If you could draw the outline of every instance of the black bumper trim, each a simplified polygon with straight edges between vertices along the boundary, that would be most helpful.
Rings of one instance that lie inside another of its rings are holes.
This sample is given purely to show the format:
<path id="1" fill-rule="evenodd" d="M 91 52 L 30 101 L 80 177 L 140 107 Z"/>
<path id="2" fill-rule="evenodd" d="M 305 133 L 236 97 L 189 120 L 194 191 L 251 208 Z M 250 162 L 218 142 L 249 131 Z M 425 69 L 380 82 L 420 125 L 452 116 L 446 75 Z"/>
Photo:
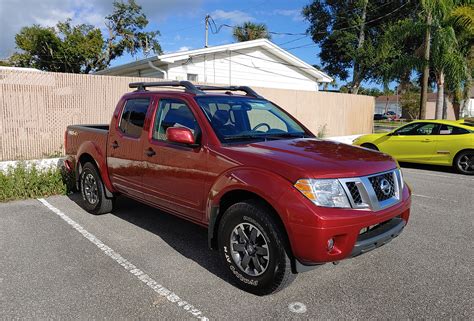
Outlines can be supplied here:
<path id="1" fill-rule="evenodd" d="M 401 233 L 404 228 L 406 223 L 403 219 L 396 217 L 398 218 L 394 218 L 379 228 L 367 233 L 360 235 L 349 257 L 355 257 L 370 251 L 379 247 L 391 241 Z"/>

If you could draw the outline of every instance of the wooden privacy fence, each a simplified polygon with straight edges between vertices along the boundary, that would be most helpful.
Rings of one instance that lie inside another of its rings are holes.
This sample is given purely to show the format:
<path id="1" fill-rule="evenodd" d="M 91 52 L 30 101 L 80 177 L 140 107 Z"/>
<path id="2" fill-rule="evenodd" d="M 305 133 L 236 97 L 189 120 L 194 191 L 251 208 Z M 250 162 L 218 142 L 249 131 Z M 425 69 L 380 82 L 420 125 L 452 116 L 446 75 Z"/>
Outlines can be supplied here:
<path id="1" fill-rule="evenodd" d="M 63 154 L 63 139 L 66 126 L 72 124 L 88 124 L 109 123 L 114 109 L 120 97 L 131 90 L 127 84 L 136 81 L 160 81 L 160 79 L 73 74 L 42 72 L 27 72 L 15 70 L 0 70 L 0 160 L 8 160 L 42 158 L 55 154 Z M 337 136 L 366 133 L 371 133 L 373 124 L 372 118 L 375 102 L 373 97 L 347 94 L 288 90 L 265 88 L 253 88 L 259 93 L 282 107 L 301 121 L 316 134 L 324 130 L 326 136 Z"/>

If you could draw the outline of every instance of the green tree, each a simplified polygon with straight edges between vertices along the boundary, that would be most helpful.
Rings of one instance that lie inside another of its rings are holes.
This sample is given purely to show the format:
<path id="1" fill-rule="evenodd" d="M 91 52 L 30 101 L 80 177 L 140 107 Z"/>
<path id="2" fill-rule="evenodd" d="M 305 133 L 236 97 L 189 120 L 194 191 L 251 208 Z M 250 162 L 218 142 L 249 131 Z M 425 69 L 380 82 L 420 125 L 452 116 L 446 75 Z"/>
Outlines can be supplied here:
<path id="1" fill-rule="evenodd" d="M 102 62 L 107 65 L 114 59 L 122 55 L 126 52 L 130 53 L 132 56 L 141 50 L 146 56 L 151 50 L 158 54 L 162 52 L 161 47 L 157 39 L 160 35 L 159 31 L 144 31 L 149 22 L 146 16 L 142 11 L 142 7 L 137 4 L 135 0 L 128 0 L 127 4 L 119 1 L 114 1 L 114 10 L 112 14 L 106 17 L 106 24 L 109 34 L 106 43 L 105 54 L 102 58 Z"/>
<path id="2" fill-rule="evenodd" d="M 239 26 L 235 26 L 233 29 L 233 36 L 236 41 L 241 42 L 258 39 L 264 38 L 271 39 L 271 37 L 269 33 L 266 25 L 262 23 L 263 24 L 249 22 L 245 22 Z"/>
<path id="3" fill-rule="evenodd" d="M 159 34 L 159 31 L 143 31 L 148 23 L 146 16 L 142 13 L 141 8 L 134 0 L 128 0 L 127 4 L 119 1 L 114 2 L 114 10 L 112 14 L 106 17 L 106 24 L 108 31 L 108 37 L 104 40 L 101 30 L 88 24 L 72 25 L 70 19 L 59 23 L 54 27 L 43 27 L 36 25 L 25 27 L 15 36 L 16 45 L 21 51 L 14 54 L 9 58 L 11 65 L 23 67 L 31 67 L 47 71 L 79 73 L 87 73 L 104 69 L 108 67 L 111 61 L 127 52 L 133 56 L 141 51 L 146 55 L 152 50 L 157 53 L 161 53 L 161 47 L 156 39 Z"/>
<path id="4" fill-rule="evenodd" d="M 400 103 L 402 110 L 402 117 L 408 119 L 408 120 L 417 119 L 419 112 L 420 97 L 420 93 L 418 89 L 417 91 L 411 90 L 406 90 L 400 97 Z"/>
<path id="5" fill-rule="evenodd" d="M 381 64 L 380 70 L 385 73 L 386 78 L 390 80 L 396 80 L 400 82 L 400 92 L 404 93 L 410 81 L 410 76 L 414 70 L 418 72 L 420 77 L 421 93 L 419 112 L 419 118 L 425 118 L 426 110 L 426 99 L 432 83 L 436 84 L 438 97 L 437 102 L 437 117 L 441 118 L 442 110 L 446 114 L 447 93 L 453 96 L 454 100 L 460 101 L 460 89 L 466 81 L 467 72 L 469 68 L 467 63 L 470 49 L 472 45 L 472 32 L 469 40 L 467 29 L 473 18 L 472 5 L 462 5 L 463 1 L 439 0 L 422 0 L 419 6 L 420 10 L 416 14 L 388 26 L 384 35 L 383 46 L 386 54 L 385 64 Z"/>
<path id="6" fill-rule="evenodd" d="M 474 71 L 474 6 L 466 1 L 466 3 L 462 3 L 455 7 L 448 19 L 448 23 L 452 26 L 455 31 L 457 39 L 458 49 L 463 58 L 465 66 L 465 75 L 459 84 L 448 82 L 448 90 L 452 93 L 453 105 L 457 117 L 467 107 L 469 102 L 471 89 L 473 85 Z"/>
<path id="7" fill-rule="evenodd" d="M 381 46 L 381 38 L 388 25 L 400 19 L 414 14 L 416 4 L 409 1 L 404 2 L 379 0 L 370 1 L 362 0 L 347 1 L 343 0 L 316 0 L 303 8 L 303 15 L 310 24 L 308 31 L 314 42 L 320 45 L 321 51 L 319 55 L 325 69 L 345 82 L 352 73 L 352 79 L 347 86 L 351 93 L 357 93 L 362 82 L 371 78 L 380 78 L 380 69 L 385 60 Z"/>

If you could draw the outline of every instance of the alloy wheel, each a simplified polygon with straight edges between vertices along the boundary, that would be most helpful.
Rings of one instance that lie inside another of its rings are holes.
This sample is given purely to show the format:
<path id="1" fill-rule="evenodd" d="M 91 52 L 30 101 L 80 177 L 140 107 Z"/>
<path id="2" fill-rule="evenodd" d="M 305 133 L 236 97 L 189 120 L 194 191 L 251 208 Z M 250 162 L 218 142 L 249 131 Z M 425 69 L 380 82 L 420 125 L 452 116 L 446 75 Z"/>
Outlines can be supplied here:
<path id="1" fill-rule="evenodd" d="M 238 225 L 234 228 L 230 236 L 231 254 L 235 264 L 239 267 L 240 270 L 250 276 L 258 276 L 264 273 L 268 268 L 270 257 L 268 245 L 267 241 L 264 235 L 257 227 L 250 223 L 245 222 Z"/>
<path id="2" fill-rule="evenodd" d="M 459 158 L 458 163 L 459 168 L 468 173 L 474 173 L 474 155 L 468 155 L 464 155 L 463 156 Z"/>
<path id="3" fill-rule="evenodd" d="M 97 182 L 93 175 L 91 173 L 87 173 L 84 178 L 83 181 L 83 187 L 84 195 L 87 201 L 91 204 L 96 204 L 98 200 L 98 191 Z"/>

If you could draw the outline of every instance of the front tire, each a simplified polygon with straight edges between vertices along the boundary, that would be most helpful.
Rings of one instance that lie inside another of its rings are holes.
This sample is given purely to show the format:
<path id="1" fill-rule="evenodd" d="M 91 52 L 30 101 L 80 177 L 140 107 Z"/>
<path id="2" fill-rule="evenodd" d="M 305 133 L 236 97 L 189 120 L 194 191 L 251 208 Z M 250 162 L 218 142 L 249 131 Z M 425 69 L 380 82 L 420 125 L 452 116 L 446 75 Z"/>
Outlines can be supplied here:
<path id="1" fill-rule="evenodd" d="M 82 197 L 82 207 L 90 213 L 97 215 L 111 212 L 113 208 L 114 198 L 107 198 L 105 194 L 105 187 L 102 180 L 100 175 L 97 170 L 94 164 L 88 162 L 82 167 L 82 171 L 80 175 L 80 189 Z"/>
<path id="2" fill-rule="evenodd" d="M 375 145 L 367 143 L 365 143 L 360 146 L 362 147 L 376 151 L 380 151 L 379 150 Z"/>
<path id="3" fill-rule="evenodd" d="M 474 175 L 474 150 L 468 150 L 460 153 L 455 158 L 453 166 L 457 172 L 468 175 Z"/>
<path id="4" fill-rule="evenodd" d="M 280 291 L 287 286 L 294 280 L 295 276 L 291 271 L 291 262 L 289 252 L 281 230 L 272 218 L 273 213 L 266 205 L 256 201 L 250 200 L 232 205 L 226 211 L 219 226 L 218 237 L 219 251 L 222 259 L 231 277 L 238 287 L 248 292 L 258 295 L 264 295 Z"/>

